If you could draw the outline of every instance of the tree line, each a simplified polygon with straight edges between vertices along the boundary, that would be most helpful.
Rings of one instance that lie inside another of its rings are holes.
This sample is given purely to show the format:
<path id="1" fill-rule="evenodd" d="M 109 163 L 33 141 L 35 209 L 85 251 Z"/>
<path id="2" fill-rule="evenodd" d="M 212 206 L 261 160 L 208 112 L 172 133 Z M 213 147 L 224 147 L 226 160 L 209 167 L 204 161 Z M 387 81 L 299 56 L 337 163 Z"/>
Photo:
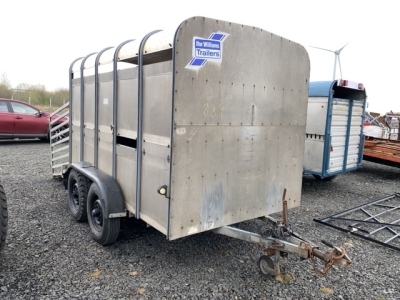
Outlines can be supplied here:
<path id="1" fill-rule="evenodd" d="M 18 84 L 14 89 L 12 86 L 6 74 L 4 72 L 0 79 L 0 98 L 13 99 L 19 100 L 38 106 L 49 106 L 57 108 L 61 106 L 65 103 L 69 101 L 69 90 L 61 88 L 53 92 L 47 91 L 43 85 L 33 85 L 24 83 Z"/>

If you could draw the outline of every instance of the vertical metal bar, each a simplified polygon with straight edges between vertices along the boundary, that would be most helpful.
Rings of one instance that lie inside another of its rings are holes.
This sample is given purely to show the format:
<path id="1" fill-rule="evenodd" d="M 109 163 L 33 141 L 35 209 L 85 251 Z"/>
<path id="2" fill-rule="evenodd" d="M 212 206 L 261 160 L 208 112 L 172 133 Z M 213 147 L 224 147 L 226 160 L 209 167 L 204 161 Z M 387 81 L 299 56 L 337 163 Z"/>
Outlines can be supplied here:
<path id="1" fill-rule="evenodd" d="M 99 61 L 102 54 L 106 51 L 112 48 L 113 47 L 107 47 L 99 52 L 96 57 L 95 64 L 95 118 L 94 131 L 95 129 L 94 136 L 94 165 L 97 169 L 98 167 L 98 157 L 99 137 L 99 70 L 98 72 L 99 65 Z"/>
<path id="2" fill-rule="evenodd" d="M 282 213 L 283 219 L 282 223 L 284 224 L 282 225 L 288 226 L 288 212 L 287 208 L 286 191 L 287 191 L 286 188 L 284 188 L 282 200 L 283 208 Z"/>
<path id="3" fill-rule="evenodd" d="M 354 101 L 350 99 L 349 100 L 348 116 L 347 123 L 347 128 L 346 132 L 345 145 L 343 163 L 342 170 L 344 173 L 347 169 L 347 161 L 349 149 L 350 136 L 351 130 L 351 125 L 354 103 Z"/>
<path id="4" fill-rule="evenodd" d="M 179 26 L 175 33 L 173 41 L 172 50 L 172 75 L 171 98 L 172 96 L 171 103 L 171 110 L 170 133 L 170 138 L 169 155 L 170 159 L 169 166 L 170 164 L 169 175 L 169 195 L 167 211 L 168 212 L 167 221 L 167 240 L 170 236 L 170 226 L 171 220 L 170 222 L 171 210 L 171 202 L 172 180 L 172 175 L 173 157 L 172 153 L 173 145 L 174 120 L 174 104 L 175 96 L 174 98 L 175 92 L 175 81 L 176 67 L 175 63 L 176 53 L 175 46 L 177 43 L 179 33 L 181 26 Z"/>
<path id="5" fill-rule="evenodd" d="M 116 49 L 114 54 L 113 65 L 113 139 L 112 162 L 112 177 L 116 179 L 116 167 L 117 169 L 116 160 L 116 151 L 117 129 L 118 121 L 117 123 L 118 103 L 117 99 L 118 97 L 118 71 L 117 67 L 118 59 L 118 55 L 121 48 L 126 44 L 132 41 L 134 41 L 132 38 L 131 40 L 127 40 L 121 43 Z"/>
<path id="6" fill-rule="evenodd" d="M 358 165 L 361 166 L 363 158 L 364 147 L 365 141 L 365 137 L 363 133 L 365 113 L 366 111 L 366 101 L 367 95 L 366 97 L 366 92 L 364 89 L 364 99 L 362 100 L 363 104 L 362 118 L 362 122 L 360 130 L 360 134 L 361 138 L 359 147 L 358 160 Z"/>
<path id="7" fill-rule="evenodd" d="M 147 34 L 142 40 L 140 44 L 138 56 L 138 109 L 137 142 L 137 173 L 136 196 L 136 218 L 140 220 L 141 198 L 141 187 L 142 165 L 142 146 L 143 137 L 142 127 L 143 119 L 143 86 L 144 82 L 143 77 L 143 63 L 144 47 L 146 42 L 150 36 L 162 30 L 156 30 Z"/>
<path id="8" fill-rule="evenodd" d="M 84 161 L 84 66 L 87 59 L 89 57 L 94 54 L 96 53 L 94 52 L 84 57 L 81 63 L 80 73 L 81 79 L 80 77 L 81 82 L 80 91 L 80 161 Z"/>
<path id="9" fill-rule="evenodd" d="M 73 84 L 72 86 L 73 74 L 73 67 L 76 62 L 81 59 L 83 58 L 81 57 L 79 57 L 72 62 L 69 69 L 69 123 L 70 121 L 69 128 L 69 164 L 73 163 L 72 162 L 72 116 L 73 103 L 72 94 L 73 91 L 72 90 Z"/>
<path id="10" fill-rule="evenodd" d="M 364 125 L 362 123 L 360 135 L 361 136 L 358 155 L 358 159 L 357 163 L 359 167 L 360 165 L 361 167 L 363 159 L 363 155 L 365 144 L 365 135 L 363 133 L 363 127 Z"/>
<path id="11" fill-rule="evenodd" d="M 327 170 L 329 166 L 330 157 L 331 143 L 332 142 L 331 137 L 332 116 L 333 112 L 333 98 L 334 92 L 333 88 L 337 83 L 337 81 L 333 81 L 330 88 L 328 97 L 327 116 L 326 120 L 325 137 L 324 143 L 322 172 L 322 176 L 323 178 L 327 174 Z"/>

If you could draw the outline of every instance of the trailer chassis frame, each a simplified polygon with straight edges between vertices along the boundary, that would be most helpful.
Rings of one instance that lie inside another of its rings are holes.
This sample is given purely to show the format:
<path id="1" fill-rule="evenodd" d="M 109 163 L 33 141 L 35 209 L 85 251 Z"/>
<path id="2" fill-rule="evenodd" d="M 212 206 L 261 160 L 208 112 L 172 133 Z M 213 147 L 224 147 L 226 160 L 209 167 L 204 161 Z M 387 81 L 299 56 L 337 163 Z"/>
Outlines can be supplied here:
<path id="1" fill-rule="evenodd" d="M 320 275 L 326 275 L 330 268 L 334 265 L 342 266 L 347 268 L 351 265 L 351 260 L 346 253 L 344 248 L 337 247 L 326 241 L 321 242 L 334 249 L 331 251 L 323 251 L 311 242 L 292 230 L 288 222 L 288 216 L 287 201 L 285 200 L 286 192 L 285 188 L 282 200 L 283 206 L 282 219 L 276 219 L 271 216 L 262 217 L 258 219 L 266 223 L 274 225 L 270 235 L 265 237 L 259 234 L 247 231 L 231 226 L 224 226 L 213 230 L 214 233 L 220 234 L 234 238 L 257 244 L 263 247 L 264 254 L 259 258 L 259 268 L 260 272 L 264 277 L 269 278 L 274 276 L 277 280 L 281 277 L 281 273 L 279 263 L 281 257 L 285 257 L 289 254 L 294 254 L 298 256 L 302 259 L 310 259 L 315 272 Z M 315 261 L 315 257 L 321 260 L 325 263 L 325 268 L 322 270 L 317 269 Z"/>

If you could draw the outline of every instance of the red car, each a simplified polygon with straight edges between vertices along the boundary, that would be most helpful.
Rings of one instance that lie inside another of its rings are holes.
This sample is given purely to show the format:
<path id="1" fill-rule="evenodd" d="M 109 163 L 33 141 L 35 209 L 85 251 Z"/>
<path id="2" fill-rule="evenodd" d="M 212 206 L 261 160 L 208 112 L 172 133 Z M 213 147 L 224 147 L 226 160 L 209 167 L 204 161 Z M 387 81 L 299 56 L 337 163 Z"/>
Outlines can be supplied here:
<path id="1" fill-rule="evenodd" d="M 15 139 L 13 138 L 28 139 L 37 138 L 49 140 L 50 117 L 50 113 L 44 112 L 29 104 L 18 100 L 6 99 L 0 98 L 0 139 Z M 62 123 L 66 123 L 61 127 L 56 131 L 61 131 L 64 129 L 68 128 L 68 117 L 64 117 L 57 121 L 57 122 L 54 126 L 60 125 Z M 59 118 L 56 114 L 53 118 Z M 64 134 L 68 136 L 68 132 Z"/>

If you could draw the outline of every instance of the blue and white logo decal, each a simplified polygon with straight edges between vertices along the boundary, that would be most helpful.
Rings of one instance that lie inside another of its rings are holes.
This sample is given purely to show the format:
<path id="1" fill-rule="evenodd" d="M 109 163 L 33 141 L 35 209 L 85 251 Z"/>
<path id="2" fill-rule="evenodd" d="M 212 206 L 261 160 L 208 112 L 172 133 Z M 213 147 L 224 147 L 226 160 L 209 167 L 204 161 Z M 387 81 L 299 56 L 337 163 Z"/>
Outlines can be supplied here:
<path id="1" fill-rule="evenodd" d="M 221 62 L 222 60 L 223 49 L 222 45 L 224 40 L 230 35 L 222 32 L 216 32 L 212 33 L 208 39 L 197 37 L 193 37 L 193 43 L 192 54 L 193 58 L 185 68 L 197 70 L 201 68 L 209 61 Z"/>

